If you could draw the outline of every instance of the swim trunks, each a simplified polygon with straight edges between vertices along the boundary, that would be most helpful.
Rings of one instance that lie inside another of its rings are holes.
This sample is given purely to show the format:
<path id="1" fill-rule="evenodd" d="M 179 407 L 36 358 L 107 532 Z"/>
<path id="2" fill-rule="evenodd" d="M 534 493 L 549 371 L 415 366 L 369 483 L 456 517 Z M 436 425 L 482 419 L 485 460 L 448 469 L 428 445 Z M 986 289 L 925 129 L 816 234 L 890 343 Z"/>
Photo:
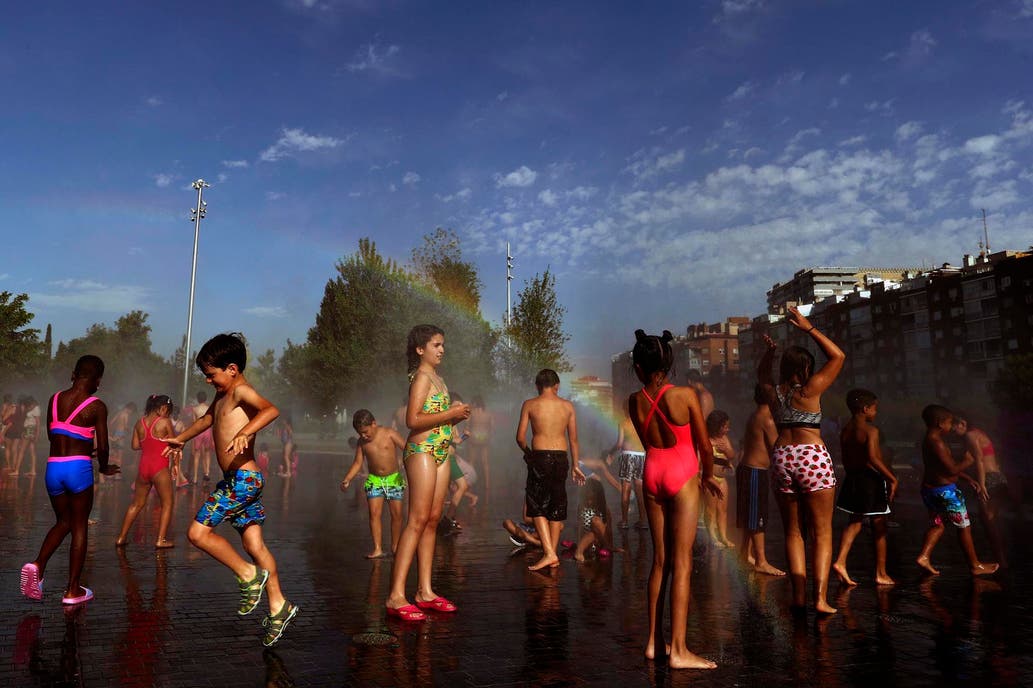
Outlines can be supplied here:
<path id="1" fill-rule="evenodd" d="M 225 472 L 222 479 L 197 512 L 194 520 L 202 525 L 214 528 L 228 518 L 232 526 L 239 531 L 243 531 L 248 525 L 264 523 L 265 513 L 260 498 L 264 483 L 262 474 L 256 471 L 238 470 L 234 472 Z"/>
<path id="2" fill-rule="evenodd" d="M 619 454 L 617 471 L 619 480 L 626 482 L 631 482 L 637 480 L 642 480 L 643 470 L 645 455 L 644 451 L 623 451 Z"/>
<path id="3" fill-rule="evenodd" d="M 870 469 L 865 468 L 857 471 L 847 471 L 837 501 L 837 509 L 858 516 L 882 515 L 890 513 L 888 498 L 888 489 L 884 478 Z"/>
<path id="4" fill-rule="evenodd" d="M 955 483 L 941 486 L 933 487 L 922 485 L 921 494 L 923 502 L 929 511 L 933 523 L 937 525 L 943 525 L 945 520 L 960 528 L 966 528 L 970 526 L 970 519 L 963 494 Z"/>
<path id="5" fill-rule="evenodd" d="M 449 458 L 450 481 L 455 481 L 465 476 L 464 473 L 457 460 L 455 454 L 451 454 Z"/>
<path id="6" fill-rule="evenodd" d="M 772 474 L 776 489 L 785 494 L 793 494 L 803 492 L 813 492 L 825 489 L 833 488 L 837 485 L 832 463 L 832 459 L 825 446 L 821 444 L 778 445 L 773 451 Z"/>
<path id="7" fill-rule="evenodd" d="M 567 498 L 565 485 L 568 468 L 567 451 L 543 450 L 533 450 L 524 456 L 527 464 L 526 494 L 525 499 L 527 517 L 544 517 L 550 521 L 564 521 L 567 516 Z"/>
<path id="8" fill-rule="evenodd" d="M 737 507 L 736 512 L 736 524 L 738 528 L 754 532 L 765 532 L 768 515 L 768 497 L 770 481 L 768 469 L 758 468 L 740 464 L 736 470 Z"/>
<path id="9" fill-rule="evenodd" d="M 364 489 L 368 499 L 379 498 L 383 498 L 389 501 L 403 499 L 406 484 L 399 471 L 386 476 L 378 476 L 371 474 L 368 476 L 364 484 Z"/>
<path id="10" fill-rule="evenodd" d="M 93 487 L 94 483 L 94 477 L 91 456 L 64 456 L 62 457 L 48 457 L 45 479 L 48 495 L 55 497 L 65 493 L 77 494 Z"/>

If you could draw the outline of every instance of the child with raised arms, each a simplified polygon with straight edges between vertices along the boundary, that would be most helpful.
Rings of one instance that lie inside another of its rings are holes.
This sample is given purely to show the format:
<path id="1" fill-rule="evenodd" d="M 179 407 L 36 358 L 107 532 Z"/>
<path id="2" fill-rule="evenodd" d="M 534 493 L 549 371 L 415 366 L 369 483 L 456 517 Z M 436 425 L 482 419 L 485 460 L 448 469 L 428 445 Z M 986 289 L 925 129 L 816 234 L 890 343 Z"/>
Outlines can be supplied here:
<path id="1" fill-rule="evenodd" d="M 257 432 L 274 421 L 278 415 L 278 409 L 254 389 L 244 377 L 247 353 L 242 334 L 218 334 L 203 345 L 195 360 L 206 380 L 216 391 L 215 397 L 205 413 L 183 432 L 167 440 L 166 455 L 181 455 L 183 444 L 208 429 L 212 430 L 217 462 L 223 472 L 223 478 L 201 506 L 188 532 L 189 541 L 231 570 L 236 576 L 241 596 L 238 615 L 248 615 L 259 605 L 263 592 L 268 591 L 269 614 L 263 621 L 266 631 L 262 644 L 268 647 L 275 644 L 299 611 L 299 607 L 287 601 L 281 590 L 276 562 L 263 540 L 262 525 L 265 520 L 265 511 L 260 499 L 265 480 L 254 459 L 254 442 Z M 238 531 L 245 551 L 253 561 L 247 562 L 227 540 L 215 532 L 215 528 L 226 519 Z"/>
<path id="2" fill-rule="evenodd" d="M 353 414 L 353 426 L 359 436 L 353 462 L 340 485 L 341 491 L 346 491 L 354 478 L 362 469 L 364 460 L 368 465 L 368 475 L 363 486 L 367 498 L 370 531 L 373 542 L 373 551 L 365 558 L 374 559 L 390 556 L 382 547 L 382 513 L 385 500 L 389 510 L 391 526 L 391 553 L 396 552 L 401 534 L 402 520 L 402 506 L 406 485 L 400 471 L 398 451 L 405 448 L 404 439 L 393 429 L 379 425 L 371 412 L 366 409 L 360 409 Z"/>

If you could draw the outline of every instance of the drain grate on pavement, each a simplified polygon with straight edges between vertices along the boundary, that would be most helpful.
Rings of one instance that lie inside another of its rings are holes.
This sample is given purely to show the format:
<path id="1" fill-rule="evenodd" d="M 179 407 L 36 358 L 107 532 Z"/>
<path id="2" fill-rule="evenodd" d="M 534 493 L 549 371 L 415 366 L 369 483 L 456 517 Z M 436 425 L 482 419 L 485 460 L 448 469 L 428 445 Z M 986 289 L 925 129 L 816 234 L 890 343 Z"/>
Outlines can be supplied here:
<path id="1" fill-rule="evenodd" d="M 382 631 L 366 631 L 352 636 L 352 642 L 357 644 L 371 646 L 383 646 L 396 645 L 398 642 L 396 635 Z"/>

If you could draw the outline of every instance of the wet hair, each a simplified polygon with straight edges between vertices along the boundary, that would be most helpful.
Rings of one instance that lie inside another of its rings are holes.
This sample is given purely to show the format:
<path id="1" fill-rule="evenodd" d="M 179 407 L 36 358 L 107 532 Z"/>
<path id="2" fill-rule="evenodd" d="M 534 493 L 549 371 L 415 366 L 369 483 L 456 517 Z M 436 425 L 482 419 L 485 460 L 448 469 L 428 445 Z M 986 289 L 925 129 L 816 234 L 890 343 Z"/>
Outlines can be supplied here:
<path id="1" fill-rule="evenodd" d="M 145 403 L 144 412 L 146 415 L 159 410 L 163 407 L 169 406 L 171 411 L 173 404 L 171 398 L 167 395 L 159 394 L 149 395 Z"/>
<path id="2" fill-rule="evenodd" d="M 437 335 L 444 336 L 444 331 L 436 325 L 428 324 L 421 324 L 413 327 L 408 334 L 406 354 L 407 358 L 407 370 L 411 379 L 420 365 L 420 355 L 417 351 L 417 348 L 425 348 L 432 338 Z"/>
<path id="3" fill-rule="evenodd" d="M 560 380 L 558 374 L 554 370 L 546 368 L 538 372 L 535 379 L 535 386 L 540 394 L 545 389 L 560 384 Z"/>
<path id="4" fill-rule="evenodd" d="M 206 402 L 207 396 L 205 392 L 203 391 L 199 391 L 196 396 L 196 400 L 198 403 L 202 403 Z"/>
<path id="5" fill-rule="evenodd" d="M 195 363 L 202 372 L 205 367 L 211 367 L 225 370 L 231 364 L 235 364 L 240 372 L 244 372 L 246 366 L 247 354 L 246 344 L 243 335 L 236 333 L 221 333 L 210 339 L 202 346 L 195 359 Z"/>
<path id="6" fill-rule="evenodd" d="M 930 428 L 937 427 L 940 423 L 953 417 L 953 413 L 945 407 L 940 405 L 933 404 L 925 407 L 922 412 L 921 416 L 927 427 Z"/>
<path id="7" fill-rule="evenodd" d="M 878 398 L 876 394 L 866 389 L 859 388 L 848 391 L 846 397 L 846 405 L 852 414 L 857 414 L 862 412 L 865 407 L 871 406 L 877 402 Z"/>
<path id="8" fill-rule="evenodd" d="M 606 509 L 606 502 L 605 493 L 601 481 L 592 478 L 585 481 L 583 489 L 582 507 L 589 508 L 605 513 Z"/>
<path id="9" fill-rule="evenodd" d="M 795 345 L 787 348 L 782 355 L 780 363 L 780 383 L 786 383 L 795 376 L 800 383 L 805 383 L 812 375 L 814 368 L 815 358 L 807 349 Z"/>
<path id="10" fill-rule="evenodd" d="M 648 376 L 656 372 L 668 373 L 673 365 L 674 359 L 673 350 L 670 344 L 674 337 L 668 330 L 664 330 L 661 336 L 649 335 L 640 329 L 635 331 L 636 343 L 632 352 L 632 362 L 637 366 Z"/>
<path id="11" fill-rule="evenodd" d="M 754 402 L 758 405 L 768 403 L 768 395 L 764 385 L 760 384 L 756 384 L 754 388 L 753 397 Z"/>
<path id="12" fill-rule="evenodd" d="M 353 414 L 352 425 L 357 431 L 361 428 L 369 426 L 375 421 L 374 415 L 368 409 L 359 409 Z"/>
<path id="13" fill-rule="evenodd" d="M 687 381 L 692 384 L 699 384 L 703 383 L 703 379 L 702 374 L 699 370 L 695 369 L 689 369 L 686 375 Z"/>
<path id="14" fill-rule="evenodd" d="M 715 409 L 706 417 L 706 424 L 708 435 L 713 436 L 719 435 L 722 427 L 725 423 L 730 421 L 730 415 L 722 410 Z"/>
<path id="15" fill-rule="evenodd" d="M 76 363 L 73 373 L 73 377 L 91 378 L 99 379 L 104 375 L 105 365 L 100 357 L 93 355 L 85 355 L 80 357 Z"/>

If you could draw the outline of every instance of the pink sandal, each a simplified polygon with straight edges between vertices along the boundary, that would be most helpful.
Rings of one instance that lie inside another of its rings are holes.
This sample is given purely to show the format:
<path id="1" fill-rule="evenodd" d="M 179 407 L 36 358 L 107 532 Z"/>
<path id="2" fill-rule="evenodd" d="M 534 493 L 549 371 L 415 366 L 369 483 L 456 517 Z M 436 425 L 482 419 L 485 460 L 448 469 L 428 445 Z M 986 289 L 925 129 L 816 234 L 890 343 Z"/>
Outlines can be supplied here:
<path id="1" fill-rule="evenodd" d="M 416 600 L 416 605 L 421 609 L 425 609 L 449 613 L 458 611 L 457 610 L 456 606 L 451 602 L 445 598 L 439 596 L 432 600 L 428 601 L 424 601 Z"/>
<path id="2" fill-rule="evenodd" d="M 413 605 L 410 604 L 397 608 L 386 607 L 387 612 L 387 616 L 399 618 L 404 621 L 421 621 L 426 619 L 426 615 Z"/>
<path id="3" fill-rule="evenodd" d="M 94 597 L 93 591 L 83 585 L 84 594 L 76 597 L 62 597 L 62 604 L 67 605 L 77 605 L 92 600 Z"/>
<path id="4" fill-rule="evenodd" d="M 39 569 L 37 565 L 30 562 L 22 566 L 20 577 L 20 589 L 23 596 L 35 600 L 42 600 L 43 595 L 42 586 L 43 581 L 39 576 Z"/>

